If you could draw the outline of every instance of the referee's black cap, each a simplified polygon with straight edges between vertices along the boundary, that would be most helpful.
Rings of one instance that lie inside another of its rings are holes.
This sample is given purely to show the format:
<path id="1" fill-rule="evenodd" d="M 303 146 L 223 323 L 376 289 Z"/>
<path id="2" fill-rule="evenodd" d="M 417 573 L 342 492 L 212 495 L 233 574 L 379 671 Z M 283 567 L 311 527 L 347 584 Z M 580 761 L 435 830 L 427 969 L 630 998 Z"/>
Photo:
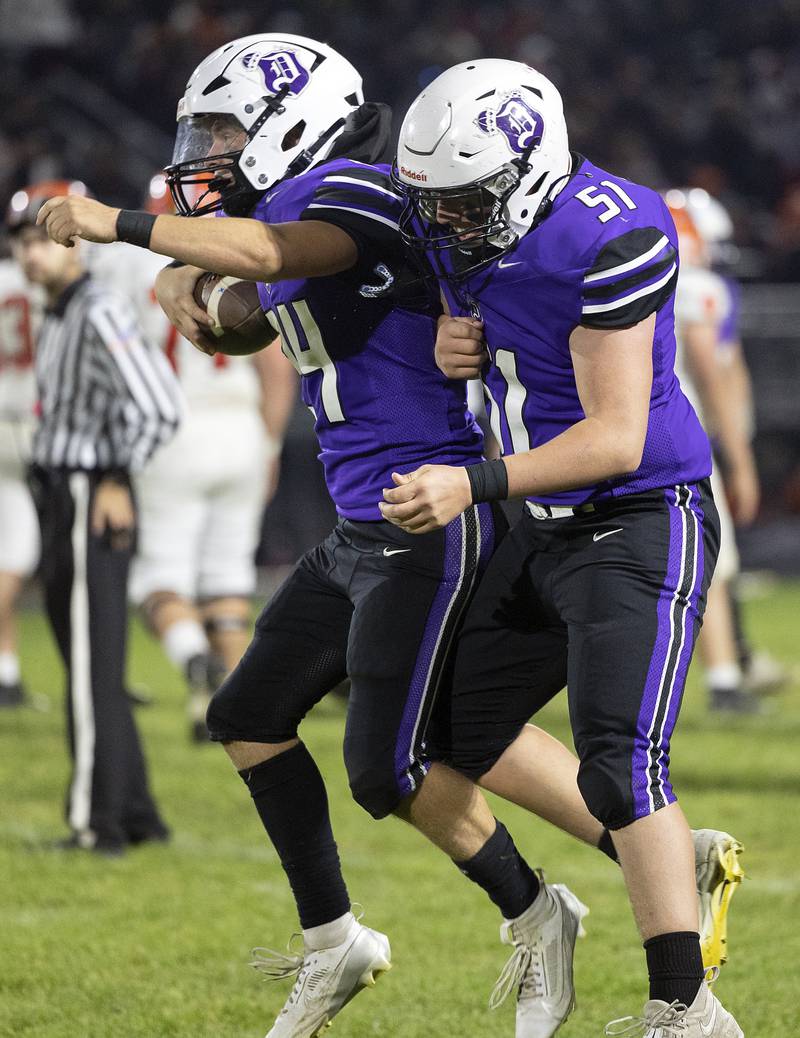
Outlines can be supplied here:
<path id="1" fill-rule="evenodd" d="M 24 227 L 35 225 L 38 212 L 47 200 L 56 197 L 74 195 L 85 197 L 92 197 L 90 191 L 82 181 L 74 180 L 47 180 L 22 188 L 13 194 L 6 210 L 5 222 L 8 233 L 13 235 Z"/>

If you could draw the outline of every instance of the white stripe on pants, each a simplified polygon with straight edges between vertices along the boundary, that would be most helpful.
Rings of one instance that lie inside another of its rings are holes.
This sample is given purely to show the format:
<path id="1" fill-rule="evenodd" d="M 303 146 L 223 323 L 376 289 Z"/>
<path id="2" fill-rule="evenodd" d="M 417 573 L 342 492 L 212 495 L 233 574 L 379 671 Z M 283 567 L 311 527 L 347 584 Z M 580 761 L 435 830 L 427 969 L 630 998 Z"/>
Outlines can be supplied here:
<path id="1" fill-rule="evenodd" d="M 90 496 L 89 477 L 86 473 L 74 473 L 68 478 L 74 507 L 74 513 L 71 537 L 74 570 L 70 602 L 70 655 L 72 716 L 74 741 L 74 767 L 69 799 L 69 824 L 77 834 L 88 833 L 91 816 L 94 750 L 95 742 L 95 722 L 92 696 L 88 577 L 87 571 L 88 549 L 89 501 Z"/>

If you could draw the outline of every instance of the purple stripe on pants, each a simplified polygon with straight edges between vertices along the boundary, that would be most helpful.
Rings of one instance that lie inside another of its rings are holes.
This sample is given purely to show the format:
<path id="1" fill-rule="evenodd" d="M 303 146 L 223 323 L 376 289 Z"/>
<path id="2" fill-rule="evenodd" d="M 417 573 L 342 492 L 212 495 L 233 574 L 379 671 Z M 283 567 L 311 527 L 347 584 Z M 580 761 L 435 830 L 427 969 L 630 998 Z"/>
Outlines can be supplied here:
<path id="1" fill-rule="evenodd" d="M 636 819 L 651 814 L 649 791 L 651 786 L 649 773 L 651 741 L 650 732 L 658 707 L 662 685 L 669 681 L 670 675 L 665 673 L 672 643 L 672 628 L 671 621 L 676 591 L 682 578 L 686 544 L 683 528 L 683 514 L 679 505 L 679 492 L 671 489 L 664 491 L 669 515 L 669 538 L 666 575 L 659 593 L 657 608 L 657 631 L 639 714 L 632 761 L 632 787 Z"/>
<path id="2" fill-rule="evenodd" d="M 663 753 L 661 773 L 664 797 L 668 804 L 676 800 L 668 774 L 670 740 L 676 724 L 689 664 L 693 653 L 694 641 L 694 625 L 698 617 L 699 601 L 703 585 L 704 573 L 704 548 L 703 525 L 704 514 L 700 505 L 700 496 L 697 486 L 692 486 L 689 506 L 691 511 L 697 518 L 696 538 L 695 543 L 697 555 L 695 581 L 689 597 L 688 607 L 684 613 L 685 641 L 677 667 L 674 687 L 676 691 L 669 706 L 668 715 L 661 742 Z"/>
<path id="3" fill-rule="evenodd" d="M 414 791 L 414 784 L 409 775 L 408 770 L 413 761 L 413 745 L 416 725 L 428 690 L 428 678 L 443 628 L 462 583 L 459 579 L 461 572 L 465 524 L 463 518 L 459 517 L 448 524 L 444 531 L 445 540 L 443 572 L 442 578 L 429 611 L 414 669 L 395 747 L 395 772 L 398 778 L 399 789 L 404 796 Z M 465 579 L 469 579 L 470 574 L 465 574 Z"/>
<path id="4" fill-rule="evenodd" d="M 416 741 L 420 734 L 416 730 L 420 716 L 430 696 L 435 696 L 442 663 L 448 651 L 459 620 L 470 599 L 472 591 L 493 553 L 495 545 L 494 513 L 491 505 L 484 503 L 469 509 L 445 528 L 443 575 L 428 615 L 399 730 L 395 750 L 395 772 L 401 793 L 405 796 L 414 791 L 415 785 L 409 770 L 415 762 Z M 424 761 L 418 761 L 422 772 L 428 771 Z M 462 554 L 465 571 L 462 576 Z"/>

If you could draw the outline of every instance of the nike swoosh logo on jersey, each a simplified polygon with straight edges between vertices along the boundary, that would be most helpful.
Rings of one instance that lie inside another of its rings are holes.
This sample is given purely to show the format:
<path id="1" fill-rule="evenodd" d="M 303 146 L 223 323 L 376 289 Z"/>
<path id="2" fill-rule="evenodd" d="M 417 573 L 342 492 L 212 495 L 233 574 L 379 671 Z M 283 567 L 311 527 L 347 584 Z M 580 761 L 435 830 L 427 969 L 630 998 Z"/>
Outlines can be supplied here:
<path id="1" fill-rule="evenodd" d="M 717 1006 L 716 1002 L 712 1002 L 712 1012 L 710 1020 L 705 1024 L 702 1020 L 700 1023 L 700 1027 L 701 1033 L 705 1036 L 709 1036 L 713 1034 L 717 1013 Z"/>
<path id="2" fill-rule="evenodd" d="M 498 262 L 498 266 L 502 269 L 509 269 L 518 265 L 522 265 L 522 261 L 508 262 L 504 262 L 502 258 Z"/>
<path id="3" fill-rule="evenodd" d="M 394 549 L 384 548 L 383 555 L 387 557 L 397 554 L 411 551 L 411 549 Z"/>
<path id="4" fill-rule="evenodd" d="M 598 531 L 594 532 L 593 541 L 598 541 L 606 537 L 619 532 L 623 532 L 622 528 L 618 528 L 613 530 L 602 532 Z"/>

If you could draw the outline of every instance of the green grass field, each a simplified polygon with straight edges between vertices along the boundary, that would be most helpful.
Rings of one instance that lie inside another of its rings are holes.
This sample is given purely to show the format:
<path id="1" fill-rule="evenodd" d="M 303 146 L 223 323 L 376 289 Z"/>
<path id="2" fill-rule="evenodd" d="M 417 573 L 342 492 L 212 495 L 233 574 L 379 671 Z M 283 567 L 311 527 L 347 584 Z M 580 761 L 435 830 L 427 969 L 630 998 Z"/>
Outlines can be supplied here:
<path id="1" fill-rule="evenodd" d="M 64 834 L 61 805 L 67 772 L 61 703 L 61 672 L 42 616 L 29 612 L 23 620 L 24 670 L 30 689 L 49 698 L 49 713 L 28 709 L 0 713 L 0 1036 L 11 1038 L 260 1038 L 269 1028 L 287 989 L 264 983 L 246 964 L 253 944 L 281 948 L 297 923 L 282 871 L 258 824 L 245 790 L 219 746 L 191 747 L 187 741 L 180 679 L 140 629 L 134 629 L 131 676 L 157 693 L 157 705 L 139 712 L 155 789 L 174 834 L 173 844 L 135 850 L 119 861 L 47 850 L 47 842 Z M 324 702 L 303 733 L 327 779 L 336 831 L 351 895 L 366 907 L 366 921 L 391 935 L 395 969 L 348 1007 L 334 1025 L 339 1038 L 514 1035 L 512 1003 L 490 1015 L 485 1002 L 507 951 L 497 943 L 497 911 L 443 857 L 395 819 L 375 824 L 350 800 L 341 759 L 342 711 L 337 704 Z M 724 722 L 708 716 L 695 679 L 688 694 L 673 751 L 673 779 L 692 823 L 729 829 L 745 842 L 748 880 L 734 902 L 730 929 L 731 957 L 716 991 L 737 1015 L 748 1038 L 798 1038 L 800 1018 L 796 964 L 800 947 L 800 905 L 798 795 L 800 788 L 800 687 L 774 700 L 769 716 Z M 641 951 L 627 905 L 620 873 L 608 860 L 518 810 L 496 805 L 529 860 L 571 886 L 591 908 L 587 939 L 577 948 L 578 1009 L 562 1032 L 579 1038 L 600 1036 L 607 1020 L 639 1010 L 646 993 Z M 751 630 L 758 643 L 788 662 L 800 660 L 800 585 L 782 584 L 748 605 Z M 566 741 L 569 735 L 562 701 L 541 716 L 541 724 Z"/>

